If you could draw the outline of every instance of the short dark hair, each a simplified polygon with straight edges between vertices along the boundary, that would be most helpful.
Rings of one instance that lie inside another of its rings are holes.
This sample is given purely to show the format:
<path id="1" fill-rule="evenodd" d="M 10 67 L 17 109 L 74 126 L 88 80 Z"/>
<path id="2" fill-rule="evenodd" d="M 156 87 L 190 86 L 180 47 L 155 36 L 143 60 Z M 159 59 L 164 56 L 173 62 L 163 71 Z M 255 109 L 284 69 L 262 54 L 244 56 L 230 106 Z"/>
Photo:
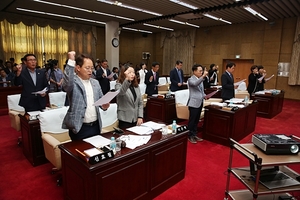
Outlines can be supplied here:
<path id="1" fill-rule="evenodd" d="M 202 65 L 200 64 L 195 64 L 192 66 L 192 70 L 193 72 L 197 70 L 199 66 L 204 70 Z"/>
<path id="2" fill-rule="evenodd" d="M 82 67 L 84 63 L 84 59 L 90 59 L 93 63 L 94 66 L 94 62 L 92 57 L 86 54 L 79 54 L 75 59 L 76 65 L 80 65 L 78 66 Z"/>
<path id="3" fill-rule="evenodd" d="M 228 68 L 231 68 L 235 66 L 236 66 L 236 64 L 232 62 L 228 63 L 227 62 L 226 69 Z"/>
<path id="4" fill-rule="evenodd" d="M 211 64 L 210 67 L 211 71 L 215 65 L 216 64 Z"/>
<path id="5" fill-rule="evenodd" d="M 258 67 L 257 65 L 252 65 L 250 69 L 251 71 L 252 72 L 255 68 L 259 68 Z"/>
<path id="6" fill-rule="evenodd" d="M 180 60 L 177 60 L 176 62 L 176 66 L 177 65 L 184 63 Z"/>
<path id="7" fill-rule="evenodd" d="M 259 65 L 257 66 L 258 70 L 265 68 L 261 65 Z"/>
<path id="8" fill-rule="evenodd" d="M 36 57 L 35 58 L 37 57 L 33 54 L 27 54 L 24 56 L 24 60 L 27 61 L 27 57 L 32 56 Z"/>
<path id="9" fill-rule="evenodd" d="M 154 66 L 159 65 L 159 63 L 157 62 L 153 62 L 152 65 L 152 67 L 156 67 Z"/>

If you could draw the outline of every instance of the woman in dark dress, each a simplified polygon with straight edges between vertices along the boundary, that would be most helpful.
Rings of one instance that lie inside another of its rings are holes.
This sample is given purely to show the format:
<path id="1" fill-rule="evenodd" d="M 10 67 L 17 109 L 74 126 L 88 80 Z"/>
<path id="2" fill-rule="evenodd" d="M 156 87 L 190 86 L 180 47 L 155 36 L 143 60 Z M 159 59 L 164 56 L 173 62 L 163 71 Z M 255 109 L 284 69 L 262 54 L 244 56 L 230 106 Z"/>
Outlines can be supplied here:
<path id="1" fill-rule="evenodd" d="M 257 91 L 258 75 L 258 69 L 257 65 L 254 65 L 250 68 L 251 72 L 248 77 L 248 85 L 247 90 L 251 97 L 251 94 Z"/>

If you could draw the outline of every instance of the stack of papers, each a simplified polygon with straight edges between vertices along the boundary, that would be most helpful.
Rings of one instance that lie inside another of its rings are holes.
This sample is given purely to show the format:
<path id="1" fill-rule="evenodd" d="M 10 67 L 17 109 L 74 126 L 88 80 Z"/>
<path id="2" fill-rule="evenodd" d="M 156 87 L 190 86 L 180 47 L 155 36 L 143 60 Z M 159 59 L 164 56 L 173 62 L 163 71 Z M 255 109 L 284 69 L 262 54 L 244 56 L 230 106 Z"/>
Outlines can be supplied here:
<path id="1" fill-rule="evenodd" d="M 148 135 L 154 132 L 152 128 L 144 126 L 135 126 L 133 127 L 125 129 L 132 132 L 133 132 L 140 135 Z"/>
<path id="2" fill-rule="evenodd" d="M 100 148 L 102 147 L 110 144 L 110 140 L 102 136 L 98 135 L 96 136 L 95 136 L 84 139 L 82 140 L 84 141 L 91 144 L 95 147 Z"/>
<path id="3" fill-rule="evenodd" d="M 122 136 L 118 138 L 126 143 L 126 147 L 132 149 L 133 149 L 144 144 L 148 143 L 151 138 L 151 135 L 147 136 L 128 135 L 122 135 Z"/>
<path id="4" fill-rule="evenodd" d="M 149 122 L 146 122 L 140 125 L 143 126 L 148 127 L 154 130 L 158 130 L 167 125 L 163 124 L 161 124 L 151 121 L 147 121 Z"/>
<path id="5" fill-rule="evenodd" d="M 233 98 L 229 100 L 224 101 L 226 102 L 231 103 L 241 103 L 245 100 L 241 98 Z"/>

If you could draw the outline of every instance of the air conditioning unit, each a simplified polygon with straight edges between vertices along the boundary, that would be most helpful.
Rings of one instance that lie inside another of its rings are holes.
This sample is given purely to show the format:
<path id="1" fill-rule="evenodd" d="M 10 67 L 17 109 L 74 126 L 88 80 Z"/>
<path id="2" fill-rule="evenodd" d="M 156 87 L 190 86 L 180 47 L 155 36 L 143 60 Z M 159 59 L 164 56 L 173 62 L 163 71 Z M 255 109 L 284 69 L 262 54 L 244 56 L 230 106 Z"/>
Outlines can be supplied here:
<path id="1" fill-rule="evenodd" d="M 148 52 L 142 52 L 142 59 L 147 60 L 150 58 L 151 54 Z"/>

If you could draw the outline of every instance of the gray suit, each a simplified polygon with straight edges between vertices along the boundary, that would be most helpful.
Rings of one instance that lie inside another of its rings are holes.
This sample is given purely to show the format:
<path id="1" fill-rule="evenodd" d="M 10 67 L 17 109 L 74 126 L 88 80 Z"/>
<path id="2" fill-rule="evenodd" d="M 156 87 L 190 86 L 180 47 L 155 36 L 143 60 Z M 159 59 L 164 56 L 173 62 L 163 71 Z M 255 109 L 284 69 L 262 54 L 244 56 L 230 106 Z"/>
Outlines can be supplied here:
<path id="1" fill-rule="evenodd" d="M 118 95 L 117 96 L 117 115 L 119 120 L 131 123 L 137 121 L 138 117 L 144 118 L 143 117 L 143 102 L 141 94 L 139 87 L 134 87 L 134 90 L 137 96 L 135 101 L 134 102 L 134 97 L 129 87 L 131 83 L 126 80 L 121 84 L 118 82 L 116 83 L 115 88 L 116 90 L 120 89 L 120 91 Z"/>
<path id="2" fill-rule="evenodd" d="M 201 113 L 203 105 L 203 100 L 205 96 L 203 83 L 204 79 L 202 78 L 197 78 L 194 74 L 192 77 L 188 79 L 189 98 L 187 104 L 189 108 L 189 119 L 188 126 L 189 132 L 188 137 L 193 137 L 197 136 L 197 128 Z"/>
<path id="3" fill-rule="evenodd" d="M 192 75 L 188 80 L 189 95 L 189 99 L 187 103 L 187 106 L 191 107 L 198 108 L 202 105 L 203 100 L 205 96 L 203 84 L 204 79 L 202 77 L 198 79 L 195 75 Z"/>
<path id="4" fill-rule="evenodd" d="M 74 66 L 67 65 L 64 71 L 64 75 L 63 88 L 67 93 L 70 104 L 70 106 L 65 117 L 63 121 L 62 128 L 72 130 L 73 133 L 77 134 L 80 130 L 82 126 L 86 110 L 87 104 L 87 100 L 85 88 L 78 76 L 74 74 Z M 91 78 L 90 80 L 93 90 L 94 102 L 101 98 L 103 96 L 101 88 L 97 80 Z M 100 131 L 102 127 L 102 124 L 99 109 L 97 106 L 96 109 L 99 125 Z"/>

